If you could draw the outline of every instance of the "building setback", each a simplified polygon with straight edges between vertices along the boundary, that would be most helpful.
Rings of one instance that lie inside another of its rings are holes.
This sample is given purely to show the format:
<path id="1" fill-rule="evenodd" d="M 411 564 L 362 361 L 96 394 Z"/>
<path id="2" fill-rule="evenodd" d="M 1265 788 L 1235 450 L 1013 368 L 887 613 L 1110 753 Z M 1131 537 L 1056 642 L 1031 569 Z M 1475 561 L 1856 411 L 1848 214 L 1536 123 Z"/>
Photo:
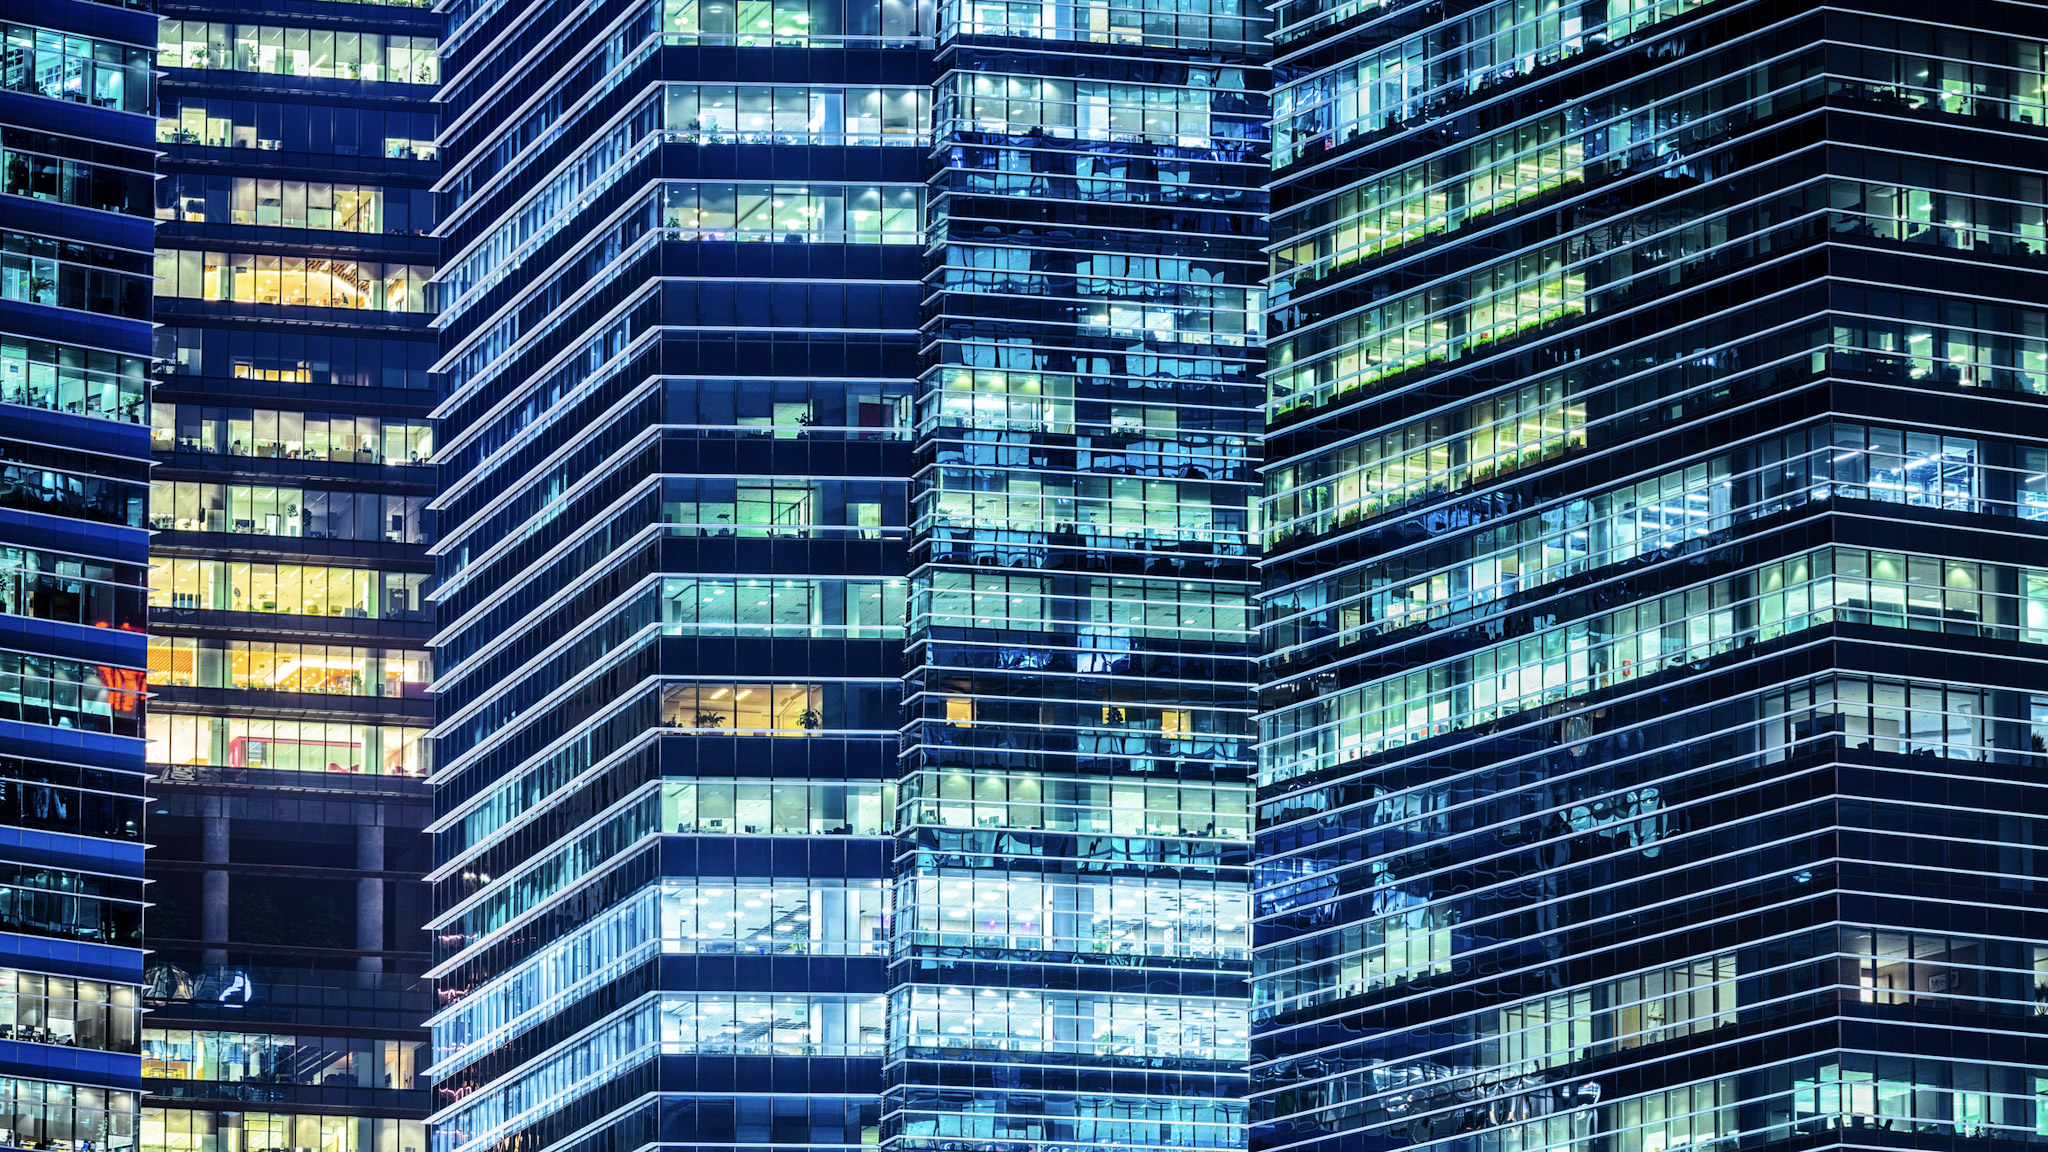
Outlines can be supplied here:
<path id="1" fill-rule="evenodd" d="M 6 1 L 0 11 L 0 448 L 0 842 L 0 1145 L 104 1150 L 133 1148 L 138 1107 L 143 894 L 145 611 L 149 463 L 147 433 L 154 80 L 150 66 L 156 20 L 148 5 L 64 0 Z"/>
<path id="2" fill-rule="evenodd" d="M 1150 6 L 940 4 L 915 524 L 891 964 L 890 1079 L 883 1143 L 892 1149 L 1238 1147 L 1242 1137 L 1253 647 L 1247 612 L 1255 578 L 1251 514 L 1256 492 L 1264 109 L 1264 14 L 1230 0 Z"/>
<path id="3" fill-rule="evenodd" d="M 209 0 L 163 5 L 156 64 L 161 69 L 157 380 L 151 417 L 155 456 L 150 593 L 150 949 L 141 1142 L 149 1152 L 238 1152 L 287 1147 L 340 1152 L 425 1152 L 426 982 L 427 755 L 431 561 L 426 553 L 433 482 L 431 284 L 437 17 L 423 5 L 313 0 L 288 6 Z"/>
<path id="4" fill-rule="evenodd" d="M 1250 1147 L 1283 1150 L 1769 1147 L 2041 1138 L 2048 924 L 2024 846 L 2039 839 L 2048 708 L 2048 343 L 2042 22 L 2036 6 L 1971 1 L 1926 11 L 1757 0 L 1498 2 L 1438 6 L 1282 4 L 1277 10 L 1265 592 Z"/>
<path id="5" fill-rule="evenodd" d="M 881 1122 L 886 886 L 891 867 L 926 161 L 929 15 L 896 0 L 457 3 L 446 6 L 442 408 L 435 908 L 437 1150 L 634 1148 L 649 1144 L 852 1147 L 874 1143 Z"/>

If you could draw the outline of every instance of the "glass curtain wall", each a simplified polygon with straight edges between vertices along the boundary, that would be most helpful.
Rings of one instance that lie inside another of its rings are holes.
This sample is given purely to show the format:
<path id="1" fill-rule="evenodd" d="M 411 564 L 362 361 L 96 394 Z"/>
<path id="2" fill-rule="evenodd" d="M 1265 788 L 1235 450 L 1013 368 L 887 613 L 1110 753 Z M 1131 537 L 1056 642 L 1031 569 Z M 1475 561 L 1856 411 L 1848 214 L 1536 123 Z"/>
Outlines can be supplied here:
<path id="1" fill-rule="evenodd" d="M 445 7 L 446 153 L 441 372 L 438 586 L 434 966 L 442 997 L 433 1021 L 437 1152 L 647 1147 L 861 1149 L 878 1141 L 886 1012 L 885 968 L 905 605 L 929 104 L 929 12 L 892 0 L 556 2 L 527 7 L 461 0 Z"/>
<path id="2" fill-rule="evenodd" d="M 920 379 L 910 614 L 894 907 L 885 1146 L 895 1149 L 1239 1146 L 1250 931 L 1247 875 L 1254 568 L 1265 115 L 1264 13 L 1239 3 L 1009 5 L 950 0 L 940 5 L 924 373 Z"/>
<path id="3" fill-rule="evenodd" d="M 2041 1140 L 2047 921 L 2031 892 L 2048 724 L 2043 473 L 2048 432 L 2043 33 L 2037 8 L 2000 2 L 1941 12 L 1759 0 L 1414 6 L 1308 1 L 1277 6 L 1266 535 L 1250 1146 L 1254 1149 L 1659 1149 Z"/>
<path id="4" fill-rule="evenodd" d="M 150 350 L 153 146 L 155 6 L 141 1 L 5 0 L 0 10 L 0 477 L 0 907 L 0 1143 L 31 1148 L 134 1149 L 140 1110 L 140 995 L 143 970 L 146 642 L 149 470 L 147 372 Z"/>
<path id="5" fill-rule="evenodd" d="M 158 343 L 152 438 L 150 621 L 151 898 L 141 1144 L 151 1152 L 219 1152 L 288 1147 L 340 1152 L 425 1152 L 425 894 L 430 636 L 427 502 L 433 491 L 431 280 L 437 23 L 426 3 L 315 1 L 290 8 L 222 0 L 163 5 L 154 61 L 163 82 L 155 139 L 165 158 L 156 198 Z"/>

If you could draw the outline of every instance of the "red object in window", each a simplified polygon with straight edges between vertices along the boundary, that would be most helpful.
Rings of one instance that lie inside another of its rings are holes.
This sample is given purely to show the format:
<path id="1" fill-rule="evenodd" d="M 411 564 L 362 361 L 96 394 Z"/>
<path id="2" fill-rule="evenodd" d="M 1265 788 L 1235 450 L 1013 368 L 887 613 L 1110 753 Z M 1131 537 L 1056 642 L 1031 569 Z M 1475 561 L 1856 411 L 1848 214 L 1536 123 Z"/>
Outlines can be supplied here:
<path id="1" fill-rule="evenodd" d="M 147 674 L 144 670 L 99 666 L 98 671 L 102 684 L 109 689 L 108 697 L 112 707 L 117 713 L 134 714 L 139 710 L 142 695 L 146 690 Z"/>

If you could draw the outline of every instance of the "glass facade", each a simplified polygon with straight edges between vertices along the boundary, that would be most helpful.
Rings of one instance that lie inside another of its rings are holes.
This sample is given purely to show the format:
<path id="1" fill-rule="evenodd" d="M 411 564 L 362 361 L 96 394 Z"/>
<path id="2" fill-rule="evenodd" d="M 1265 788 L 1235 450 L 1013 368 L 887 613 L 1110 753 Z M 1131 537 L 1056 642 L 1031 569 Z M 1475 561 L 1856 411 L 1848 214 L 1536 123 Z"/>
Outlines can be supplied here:
<path id="1" fill-rule="evenodd" d="M 436 1152 L 670 1147 L 859 1149 L 879 1140 L 891 875 L 929 135 L 929 13 L 901 0 L 643 0 L 522 4 L 460 0 L 445 6 L 442 337 L 436 670 L 433 1061 Z"/>
<path id="2" fill-rule="evenodd" d="M 156 463 L 147 511 L 155 536 L 148 580 L 151 899 L 139 1138 L 147 1152 L 425 1152 L 427 967 L 427 731 L 432 725 L 430 503 L 434 490 L 432 294 L 438 20 L 424 3 L 197 1 L 164 5 L 153 52 L 162 88 L 154 139 L 164 155 L 156 196 L 157 378 L 147 431 Z"/>
<path id="3" fill-rule="evenodd" d="M 1256 487 L 1265 116 L 1264 12 L 1240 2 L 1008 5 L 949 0 L 939 5 L 925 351 L 919 391 L 911 591 L 892 940 L 886 1145 L 896 1149 L 1240 1146 L 1249 958 L 1248 875 Z"/>
<path id="4" fill-rule="evenodd" d="M 633 3 L 514 12 L 483 0 L 449 6 L 442 344 L 436 758 L 436 1152 L 663 1144 L 706 1147 L 1237 1146 L 1247 1021 L 1254 548 L 1265 113 L 1262 14 L 1245 7 L 1054 5 L 1028 19 L 999 5 Z M 513 73 L 547 77 L 536 91 L 496 83 Z M 195 491 L 181 518 L 220 505 Z"/>
<path id="5" fill-rule="evenodd" d="M 132 1150 L 136 1142 L 141 1082 L 139 1019 L 143 967 L 146 639 L 149 471 L 147 374 L 151 350 L 152 140 L 154 14 L 149 5 L 67 0 L 0 3 L 0 441 L 0 895 L 0 1146 L 69 1152 Z"/>
<path id="6" fill-rule="evenodd" d="M 2043 215 L 2044 49 L 2038 8 L 2001 2 L 1936 13 L 1747 0 L 1416 5 L 1288 0 L 1276 7 L 1267 448 L 1250 1147 L 1261 1152 L 1421 1147 L 1490 1152 L 2038 1142 L 2048 1130 L 2041 1028 L 2048 950 L 2032 855 L 2048 731 L 2047 277 Z"/>

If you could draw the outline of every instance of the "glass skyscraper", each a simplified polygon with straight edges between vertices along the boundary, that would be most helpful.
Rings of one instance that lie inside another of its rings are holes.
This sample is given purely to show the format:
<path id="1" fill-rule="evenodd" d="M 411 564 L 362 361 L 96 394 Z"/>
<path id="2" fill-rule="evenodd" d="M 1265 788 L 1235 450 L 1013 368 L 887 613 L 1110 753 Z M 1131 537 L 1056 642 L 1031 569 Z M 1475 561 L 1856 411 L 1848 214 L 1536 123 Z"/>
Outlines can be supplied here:
<path id="1" fill-rule="evenodd" d="M 885 901 L 891 865 L 928 133 L 928 13 L 899 0 L 647 0 L 604 4 L 462 0 L 445 7 L 444 248 L 438 674 L 434 1066 L 441 1152 L 667 1146 L 860 1148 L 877 1140 L 886 1003 Z"/>
<path id="2" fill-rule="evenodd" d="M 2028 773 L 2048 754 L 2048 588 L 2042 189 L 2043 45 L 2019 4 L 1970 7 L 1964 27 L 1761 0 L 1502 0 L 1446 8 L 1287 0 L 1267 15 L 1235 6 L 663 0 L 594 4 L 445 4 L 439 529 L 434 917 L 436 1152 L 739 1146 L 1046 1149 L 1240 1145 L 1356 1150 L 1439 1143 L 1648 1152 L 1911 1132 L 1921 1141 L 2041 1132 L 2048 1063 L 2027 1061 L 2048 960 L 2030 889 Z"/>
<path id="3" fill-rule="evenodd" d="M 148 5 L 65 0 L 0 3 L 0 1145 L 112 1152 L 135 1144 L 142 970 L 145 615 L 149 467 L 146 381 L 151 344 L 152 138 L 154 14 Z"/>
<path id="4" fill-rule="evenodd" d="M 2041 192 L 2048 145 L 2040 8 L 1998 1 L 1925 10 L 1739 0 L 1508 0 L 1437 6 L 1302 1 L 1276 8 L 1269 433 L 1251 1111 L 1253 1149 L 1703 1149 L 2037 1141 L 2048 1131 L 2048 924 L 2037 886 L 2048 725 L 2048 282 Z"/>
<path id="5" fill-rule="evenodd" d="M 437 1151 L 638 1145 L 952 1148 L 963 1141 L 1232 1146 L 1240 1139 L 1248 894 L 1253 470 L 1257 435 L 1263 20 L 1238 9 L 944 6 L 935 13 L 886 2 L 685 2 L 517 10 L 483 0 L 449 7 L 444 243 L 437 764 Z"/>
<path id="6" fill-rule="evenodd" d="M 155 458 L 150 585 L 150 895 L 141 1143 L 146 1152 L 425 1152 L 426 983 L 426 731 L 430 727 L 428 506 L 433 490 L 431 281 L 437 18 L 423 3 L 258 4 L 206 0 L 163 4 L 155 61 L 161 71 L 157 378 L 150 418 Z"/>
<path id="7" fill-rule="evenodd" d="M 1241 1140 L 1246 998 L 1254 564 L 1264 135 L 1263 13 L 1233 0 L 1194 3 L 1009 5 L 947 0 L 938 9 L 931 220 L 913 513 L 912 588 L 894 910 L 886 1145 L 895 1149 L 1237 1147 Z"/>

